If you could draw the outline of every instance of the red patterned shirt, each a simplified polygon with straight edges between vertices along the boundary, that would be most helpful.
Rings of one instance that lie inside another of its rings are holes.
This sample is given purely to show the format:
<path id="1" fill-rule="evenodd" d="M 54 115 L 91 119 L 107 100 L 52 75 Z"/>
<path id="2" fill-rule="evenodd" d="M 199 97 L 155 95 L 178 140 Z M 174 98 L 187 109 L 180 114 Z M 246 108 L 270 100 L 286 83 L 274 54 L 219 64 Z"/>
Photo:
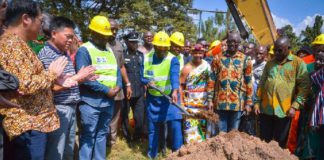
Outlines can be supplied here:
<path id="1" fill-rule="evenodd" d="M 252 73 L 253 65 L 250 57 L 245 55 L 240 52 L 238 52 L 232 56 L 226 53 L 216 55 L 212 63 L 212 70 L 214 73 L 215 83 L 214 106 L 219 110 L 224 110 L 239 111 L 243 110 L 245 105 L 252 105 L 253 103 L 252 98 L 253 94 Z"/>

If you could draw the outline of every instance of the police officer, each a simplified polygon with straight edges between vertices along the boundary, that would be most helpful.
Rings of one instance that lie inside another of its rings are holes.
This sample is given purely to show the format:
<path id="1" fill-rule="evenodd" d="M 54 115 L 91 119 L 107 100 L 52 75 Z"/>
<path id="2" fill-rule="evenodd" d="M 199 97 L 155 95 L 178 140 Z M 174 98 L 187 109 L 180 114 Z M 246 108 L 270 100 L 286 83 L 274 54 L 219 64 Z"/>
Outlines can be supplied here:
<path id="1" fill-rule="evenodd" d="M 135 132 L 133 136 L 133 140 L 138 140 L 142 137 L 143 133 L 143 129 L 145 116 L 144 95 L 144 86 L 141 82 L 140 70 L 141 68 L 142 62 L 144 58 L 143 53 L 137 50 L 138 49 L 139 35 L 137 32 L 129 32 L 124 38 L 127 48 L 124 53 L 124 57 L 125 65 L 127 71 L 127 75 L 129 78 L 131 88 L 133 92 L 130 99 L 125 99 L 125 104 L 122 110 L 122 120 L 123 122 L 122 127 L 124 135 L 127 139 L 131 137 L 128 130 L 129 126 L 129 122 L 128 117 L 129 109 L 131 106 L 135 122 Z"/>

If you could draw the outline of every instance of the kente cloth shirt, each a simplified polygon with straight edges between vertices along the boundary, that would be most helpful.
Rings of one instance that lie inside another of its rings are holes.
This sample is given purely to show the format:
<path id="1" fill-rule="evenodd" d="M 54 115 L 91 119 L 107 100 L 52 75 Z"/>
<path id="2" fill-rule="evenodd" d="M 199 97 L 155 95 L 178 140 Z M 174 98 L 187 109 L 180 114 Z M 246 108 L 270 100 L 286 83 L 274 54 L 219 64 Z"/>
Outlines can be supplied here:
<path id="1" fill-rule="evenodd" d="M 242 111 L 246 105 L 251 106 L 253 103 L 252 98 L 253 94 L 252 73 L 253 68 L 251 58 L 247 56 L 240 52 L 235 53 L 233 56 L 228 53 L 224 52 L 215 56 L 211 66 L 212 71 L 215 76 L 210 76 L 215 79 L 214 98 L 214 107 L 218 110 Z"/>
<path id="2" fill-rule="evenodd" d="M 275 59 L 270 60 L 265 66 L 263 74 L 261 78 L 257 92 L 256 102 L 260 107 L 260 112 L 269 115 L 275 115 L 280 118 L 283 118 L 287 116 L 287 113 L 291 107 L 298 109 L 303 105 L 309 92 L 310 88 L 310 82 L 306 65 L 303 60 L 296 56 L 291 54 L 289 54 L 286 61 L 281 64 Z"/>
<path id="3" fill-rule="evenodd" d="M 16 76 L 20 82 L 19 90 L 25 94 L 10 100 L 14 103 L 19 104 L 22 108 L 6 108 L 6 106 L 0 106 L 0 114 L 4 115 L 3 128 L 10 137 L 18 136 L 23 133 L 30 130 L 35 130 L 46 133 L 54 131 L 60 127 L 59 119 L 54 106 L 53 101 L 52 86 L 57 76 L 55 73 L 45 70 L 42 64 L 30 47 L 21 38 L 14 34 L 4 33 L 0 39 L 0 64 L 3 69 Z"/>

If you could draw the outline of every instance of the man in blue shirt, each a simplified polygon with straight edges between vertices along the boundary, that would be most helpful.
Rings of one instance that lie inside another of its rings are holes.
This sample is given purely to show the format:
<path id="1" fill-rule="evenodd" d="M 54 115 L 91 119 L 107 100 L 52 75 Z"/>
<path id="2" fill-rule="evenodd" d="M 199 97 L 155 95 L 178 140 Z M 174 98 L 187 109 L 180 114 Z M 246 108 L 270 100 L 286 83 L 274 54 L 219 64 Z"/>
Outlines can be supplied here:
<path id="1" fill-rule="evenodd" d="M 155 86 L 160 89 L 166 94 L 172 97 L 173 102 L 177 103 L 178 99 L 179 81 L 179 77 L 180 67 L 179 60 L 168 51 L 170 44 L 170 39 L 168 35 L 164 32 L 158 32 L 154 37 L 153 41 L 154 49 L 155 51 L 149 53 L 145 55 L 143 64 L 141 72 L 142 80 L 141 80 L 143 84 L 148 86 L 147 97 L 147 117 L 148 123 L 149 141 L 148 158 L 154 158 L 157 156 L 158 148 L 158 138 L 160 133 L 159 129 L 162 124 L 167 121 L 168 129 L 170 131 L 170 135 L 172 138 L 172 143 L 171 147 L 172 151 L 176 151 L 182 146 L 183 142 L 182 132 L 181 128 L 182 122 L 181 124 L 182 118 L 181 111 L 173 105 L 171 105 L 168 99 L 164 97 L 159 93 L 149 87 L 151 85 Z"/>
<path id="2" fill-rule="evenodd" d="M 119 67 L 118 66 L 114 55 L 111 50 L 106 51 L 106 43 L 112 34 L 110 27 L 110 24 L 107 18 L 103 16 L 95 16 L 91 21 L 89 26 L 91 38 L 90 41 L 82 45 L 77 52 L 76 59 L 76 69 L 79 70 L 83 67 L 93 65 L 96 69 L 95 73 L 99 75 L 98 81 L 88 81 L 80 85 L 81 101 L 79 109 L 81 114 L 81 130 L 80 141 L 79 160 L 89 160 L 93 159 L 98 160 L 106 160 L 106 147 L 107 137 L 109 130 L 109 124 L 113 114 L 114 98 L 122 87 L 122 80 Z"/>
<path id="3" fill-rule="evenodd" d="M 73 154 L 75 138 L 76 120 L 75 114 L 77 105 L 80 99 L 78 86 L 76 86 L 69 88 L 63 85 L 59 85 L 55 83 L 52 89 L 54 92 L 54 103 L 60 118 L 60 128 L 52 132 L 48 133 L 47 138 L 47 143 L 46 150 L 45 159 L 52 160 L 61 160 L 59 159 L 72 160 L 73 158 Z M 74 34 L 74 29 L 75 25 L 70 19 L 63 17 L 55 17 L 51 20 L 50 31 L 51 33 L 50 38 L 45 44 L 44 48 L 39 52 L 38 56 L 41 61 L 46 69 L 47 69 L 52 62 L 60 57 L 67 57 L 68 63 L 64 70 L 65 77 L 69 78 L 72 83 L 76 82 L 81 83 L 94 77 L 94 72 L 95 70 L 93 66 L 86 67 L 81 70 L 76 74 L 73 64 L 67 53 L 72 41 Z"/>

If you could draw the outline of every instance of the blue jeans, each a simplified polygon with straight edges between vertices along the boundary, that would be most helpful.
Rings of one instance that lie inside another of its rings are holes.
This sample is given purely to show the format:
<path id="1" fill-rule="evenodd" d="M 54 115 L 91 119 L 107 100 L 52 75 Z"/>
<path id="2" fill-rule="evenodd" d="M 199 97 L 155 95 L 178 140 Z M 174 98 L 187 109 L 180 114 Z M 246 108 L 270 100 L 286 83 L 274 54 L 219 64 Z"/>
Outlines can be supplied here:
<path id="1" fill-rule="evenodd" d="M 5 159 L 16 160 L 44 160 L 45 158 L 45 151 L 47 138 L 47 134 L 38 131 L 32 130 L 25 132 L 17 137 L 15 137 L 11 142 L 10 140 L 8 144 L 6 143 L 5 149 L 8 150 L 8 154 L 5 154 Z"/>
<path id="2" fill-rule="evenodd" d="M 242 114 L 242 111 L 234 111 L 218 110 L 217 112 L 219 116 L 220 121 L 218 122 L 219 130 L 220 131 L 225 132 L 229 132 L 234 129 L 237 130 L 239 128 L 240 120 L 241 120 L 240 118 Z"/>
<path id="3" fill-rule="evenodd" d="M 149 143 L 148 156 L 152 158 L 154 158 L 157 156 L 158 150 L 158 143 L 160 131 L 160 126 L 163 125 L 164 122 L 154 122 L 149 119 L 148 119 L 149 139 Z M 183 145 L 182 126 L 182 120 L 180 119 L 178 120 L 173 120 L 167 121 L 168 130 L 171 132 L 169 132 L 171 135 L 172 143 L 171 147 L 172 151 L 175 151 L 179 149 Z"/>
<path id="4" fill-rule="evenodd" d="M 81 120 L 81 128 L 80 141 L 79 160 L 106 160 L 106 147 L 107 137 L 109 130 L 109 124 L 111 120 L 113 112 L 113 106 L 105 107 L 94 107 L 89 105 L 85 103 L 81 103 L 79 107 L 81 115 L 80 114 Z"/>
<path id="5" fill-rule="evenodd" d="M 76 129 L 76 110 L 77 104 L 71 104 L 67 105 L 56 105 L 57 112 L 59 116 L 60 120 L 60 128 L 57 130 L 48 134 L 48 140 L 46 150 L 46 159 L 49 160 L 73 160 L 74 152 L 75 135 Z"/>

